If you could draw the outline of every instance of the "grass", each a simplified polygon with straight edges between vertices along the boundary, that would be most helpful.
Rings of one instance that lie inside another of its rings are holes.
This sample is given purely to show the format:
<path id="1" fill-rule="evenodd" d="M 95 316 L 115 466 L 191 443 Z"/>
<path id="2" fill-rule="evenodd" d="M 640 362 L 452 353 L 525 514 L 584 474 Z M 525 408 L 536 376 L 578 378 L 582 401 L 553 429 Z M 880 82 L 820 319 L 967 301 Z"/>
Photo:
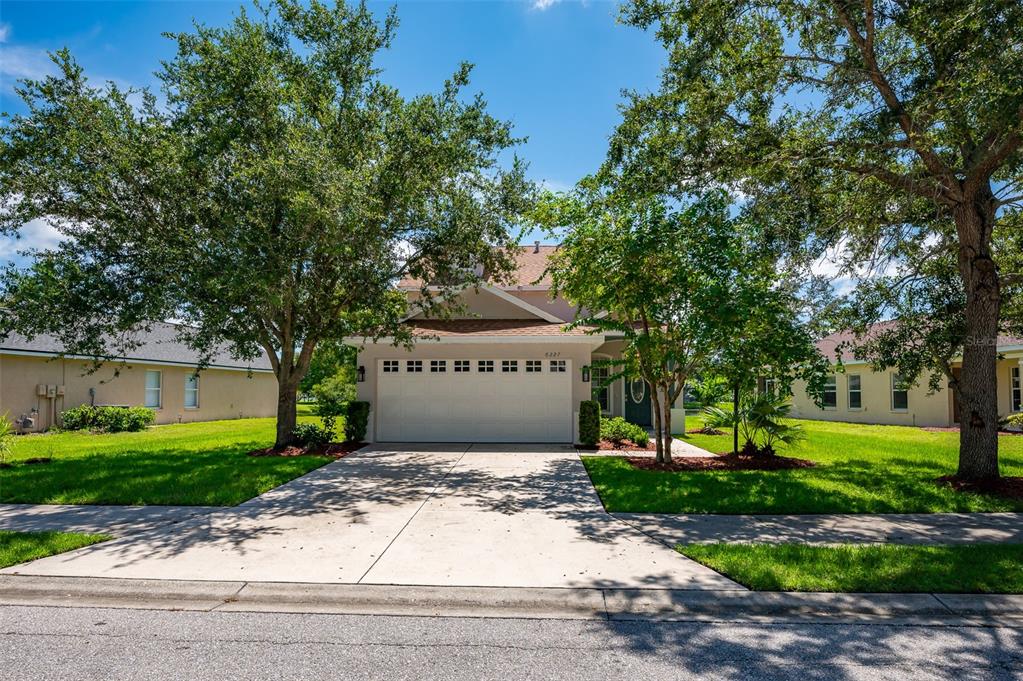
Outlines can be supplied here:
<path id="1" fill-rule="evenodd" d="M 17 532 L 0 530 L 0 568 L 6 567 L 83 547 L 110 539 L 107 535 L 54 532 Z"/>
<path id="2" fill-rule="evenodd" d="M 707 544 L 676 547 L 681 553 L 754 590 L 773 591 L 936 593 L 1023 593 L 1023 545 L 980 545 L 934 546 L 877 545 L 812 546 L 796 544 Z"/>
<path id="3" fill-rule="evenodd" d="M 874 513 L 1023 511 L 1023 502 L 986 495 L 961 493 L 935 483 L 935 478 L 956 472 L 959 434 L 951 432 L 929 432 L 915 427 L 879 426 L 817 421 L 800 421 L 807 433 L 807 440 L 793 448 L 780 447 L 778 452 L 817 462 L 816 468 L 781 471 L 763 471 L 670 473 L 635 470 L 622 458 L 584 457 L 584 463 L 607 510 L 614 512 L 630 512 L 754 514 L 783 513 Z M 1023 476 L 1023 436 L 999 438 L 1002 475 Z M 731 451 L 731 433 L 719 436 L 687 435 L 685 441 L 713 452 Z M 691 422 L 689 428 L 698 428 L 700 424 Z"/>
<path id="4" fill-rule="evenodd" d="M 330 458 L 309 456 L 284 458 L 246 456 L 249 451 L 271 445 L 274 439 L 275 418 L 256 418 L 156 426 L 139 433 L 96 434 L 73 432 L 17 436 L 9 459 L 15 466 L 0 471 L 0 503 L 165 505 L 235 505 L 327 463 Z M 40 464 L 18 463 L 33 457 L 52 457 L 52 462 Z M 315 419 L 306 412 L 299 420 Z"/>

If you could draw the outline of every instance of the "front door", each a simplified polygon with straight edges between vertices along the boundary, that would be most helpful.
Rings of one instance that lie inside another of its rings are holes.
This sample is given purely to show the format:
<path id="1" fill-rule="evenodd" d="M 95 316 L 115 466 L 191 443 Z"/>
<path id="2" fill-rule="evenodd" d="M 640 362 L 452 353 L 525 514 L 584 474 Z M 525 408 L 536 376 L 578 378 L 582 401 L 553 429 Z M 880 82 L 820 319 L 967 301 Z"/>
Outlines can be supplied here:
<path id="1" fill-rule="evenodd" d="M 646 427 L 652 426 L 651 402 L 649 392 L 645 383 L 642 379 L 625 379 L 624 383 L 625 397 L 625 419 L 634 424 Z"/>

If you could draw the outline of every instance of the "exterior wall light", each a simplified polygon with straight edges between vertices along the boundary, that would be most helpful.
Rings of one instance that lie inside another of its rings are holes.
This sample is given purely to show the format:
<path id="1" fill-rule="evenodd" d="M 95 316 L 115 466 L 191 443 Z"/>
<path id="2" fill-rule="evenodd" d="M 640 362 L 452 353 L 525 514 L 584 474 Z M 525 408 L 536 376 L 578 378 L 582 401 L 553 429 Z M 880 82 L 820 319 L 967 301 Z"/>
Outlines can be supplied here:
<path id="1" fill-rule="evenodd" d="M 357 367 L 357 382 L 365 382 L 366 372 L 365 366 L 361 365 Z"/>
<path id="2" fill-rule="evenodd" d="M 582 381 L 585 383 L 589 383 L 591 378 L 591 369 L 589 365 L 584 365 L 582 368 Z"/>

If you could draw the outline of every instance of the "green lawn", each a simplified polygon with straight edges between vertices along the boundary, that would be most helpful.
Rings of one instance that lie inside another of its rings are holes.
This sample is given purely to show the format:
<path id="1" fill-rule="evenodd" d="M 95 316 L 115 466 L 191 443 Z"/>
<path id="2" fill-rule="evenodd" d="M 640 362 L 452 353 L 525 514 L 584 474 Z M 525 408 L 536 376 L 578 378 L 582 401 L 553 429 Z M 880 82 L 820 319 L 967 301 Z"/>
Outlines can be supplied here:
<path id="1" fill-rule="evenodd" d="M 937 433 L 909 427 L 864 425 L 815 421 L 799 421 L 807 429 L 807 440 L 794 448 L 780 448 L 778 453 L 816 461 L 819 467 L 784 471 L 768 471 L 667 473 L 634 469 L 622 458 L 584 457 L 584 462 L 607 510 L 614 512 L 707 513 L 881 513 L 1003 511 L 1023 510 L 1023 503 L 991 496 L 959 493 L 933 482 L 940 476 L 955 473 L 958 453 L 958 433 Z M 1023 476 L 1023 436 L 1000 437 L 1000 459 L 1003 475 Z M 730 434 L 720 436 L 688 435 L 684 440 L 715 453 L 731 450 Z M 695 418 L 688 427 L 699 428 Z"/>
<path id="2" fill-rule="evenodd" d="M 110 536 L 59 532 L 17 532 L 0 530 L 0 569 L 24 562 L 79 548 L 110 539 Z"/>
<path id="3" fill-rule="evenodd" d="M 170 505 L 235 505 L 327 463 L 329 458 L 308 456 L 284 458 L 246 456 L 247 452 L 273 444 L 275 419 L 259 418 L 156 426 L 139 433 L 94 434 L 75 432 L 20 436 L 15 439 L 11 468 L 0 470 L 0 503 Z M 19 463 L 30 457 L 52 457 L 52 462 L 40 464 Z M 314 420 L 307 412 L 300 420 Z"/>
<path id="4" fill-rule="evenodd" d="M 708 544 L 676 547 L 681 553 L 754 590 L 775 591 L 969 593 L 1023 593 L 1023 545 L 910 546 L 906 545 L 867 545 L 811 546 L 795 544 Z"/>

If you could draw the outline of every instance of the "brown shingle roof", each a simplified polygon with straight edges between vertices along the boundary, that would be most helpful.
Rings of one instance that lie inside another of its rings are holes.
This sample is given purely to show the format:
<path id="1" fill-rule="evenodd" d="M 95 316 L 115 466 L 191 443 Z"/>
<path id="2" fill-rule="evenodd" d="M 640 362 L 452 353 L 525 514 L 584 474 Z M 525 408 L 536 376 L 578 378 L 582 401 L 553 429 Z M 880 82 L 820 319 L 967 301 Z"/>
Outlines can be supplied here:
<path id="1" fill-rule="evenodd" d="M 847 344 L 842 349 L 840 355 L 843 362 L 855 361 L 853 346 L 877 332 L 892 328 L 898 322 L 894 321 L 883 321 L 872 326 L 864 338 L 857 338 L 853 331 L 845 330 L 831 334 L 817 341 L 817 348 L 826 359 L 834 361 L 836 357 L 836 351 L 843 343 Z M 999 334 L 997 341 L 997 347 L 1023 345 L 1023 338 L 1019 338 L 1005 334 Z"/>
<path id="2" fill-rule="evenodd" d="M 515 263 L 515 267 L 508 282 L 502 281 L 497 285 L 502 288 L 529 287 L 533 286 L 550 287 L 551 283 L 550 277 L 545 274 L 548 258 L 560 246 L 556 245 L 540 245 L 531 244 L 522 246 L 512 256 Z M 423 283 L 418 279 L 404 278 L 398 282 L 399 288 L 414 289 L 420 288 Z M 484 280 L 491 280 L 488 276 L 484 274 Z"/>
<path id="3" fill-rule="evenodd" d="M 587 328 L 582 327 L 566 330 L 564 324 L 546 322 L 542 320 L 500 319 L 459 319 L 457 320 L 411 320 L 406 322 L 416 335 L 445 337 L 456 336 L 472 337 L 489 336 L 581 336 L 586 334 Z"/>

